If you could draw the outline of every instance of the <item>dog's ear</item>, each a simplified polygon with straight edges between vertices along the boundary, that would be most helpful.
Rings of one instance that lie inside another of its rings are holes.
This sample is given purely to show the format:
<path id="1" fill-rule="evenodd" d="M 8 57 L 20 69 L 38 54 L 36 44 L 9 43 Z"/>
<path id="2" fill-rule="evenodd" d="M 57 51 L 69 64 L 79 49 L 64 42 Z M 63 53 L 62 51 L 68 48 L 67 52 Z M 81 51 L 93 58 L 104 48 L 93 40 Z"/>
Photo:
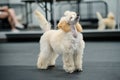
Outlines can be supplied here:
<path id="1" fill-rule="evenodd" d="M 64 30 L 62 31 L 69 32 L 71 30 L 70 27 L 65 20 L 63 20 L 58 23 L 58 28 Z"/>
<path id="2" fill-rule="evenodd" d="M 83 31 L 81 24 L 80 26 L 79 22 L 77 22 L 76 27 L 76 28 L 78 32 L 82 32 L 82 29 Z"/>

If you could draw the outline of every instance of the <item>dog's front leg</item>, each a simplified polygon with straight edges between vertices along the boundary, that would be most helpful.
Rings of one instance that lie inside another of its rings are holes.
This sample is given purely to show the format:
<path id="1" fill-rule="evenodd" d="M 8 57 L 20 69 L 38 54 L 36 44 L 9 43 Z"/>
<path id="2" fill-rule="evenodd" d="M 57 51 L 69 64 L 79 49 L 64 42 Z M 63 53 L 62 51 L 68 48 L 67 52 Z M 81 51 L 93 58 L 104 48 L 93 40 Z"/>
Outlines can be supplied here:
<path id="1" fill-rule="evenodd" d="M 75 65 L 76 71 L 82 71 L 83 69 L 82 68 L 83 58 L 82 60 L 83 56 L 83 50 L 81 49 L 79 50 L 78 50 L 76 54 L 74 56 Z"/>
<path id="2" fill-rule="evenodd" d="M 73 53 L 64 53 L 63 56 L 63 67 L 66 72 L 70 73 L 74 72 L 75 69 L 73 57 Z"/>

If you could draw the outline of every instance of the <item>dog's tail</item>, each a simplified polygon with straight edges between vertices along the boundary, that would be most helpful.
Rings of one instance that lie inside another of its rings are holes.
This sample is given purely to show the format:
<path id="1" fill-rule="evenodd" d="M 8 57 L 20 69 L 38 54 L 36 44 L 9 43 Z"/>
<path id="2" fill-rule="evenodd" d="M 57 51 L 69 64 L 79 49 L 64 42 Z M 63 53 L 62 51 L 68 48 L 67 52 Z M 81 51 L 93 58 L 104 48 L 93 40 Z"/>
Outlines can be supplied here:
<path id="1" fill-rule="evenodd" d="M 40 11 L 36 10 L 35 9 L 34 13 L 37 17 L 39 21 L 40 27 L 42 29 L 45 31 L 47 31 L 51 29 L 51 25 L 50 24 L 43 15 Z"/>
<path id="2" fill-rule="evenodd" d="M 103 19 L 100 13 L 98 12 L 96 12 L 96 13 L 98 20 L 102 20 Z"/>

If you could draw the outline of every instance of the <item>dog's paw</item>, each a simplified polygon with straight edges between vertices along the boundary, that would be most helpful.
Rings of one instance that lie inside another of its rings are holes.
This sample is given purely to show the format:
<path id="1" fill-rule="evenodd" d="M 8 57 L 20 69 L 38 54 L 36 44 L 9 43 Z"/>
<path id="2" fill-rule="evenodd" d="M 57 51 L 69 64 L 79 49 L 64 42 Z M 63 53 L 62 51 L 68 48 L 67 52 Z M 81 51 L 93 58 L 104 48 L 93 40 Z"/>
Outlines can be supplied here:
<path id="1" fill-rule="evenodd" d="M 38 69 L 42 69 L 43 70 L 48 69 L 48 67 L 37 67 Z"/>
<path id="2" fill-rule="evenodd" d="M 47 69 L 48 67 L 49 66 L 43 65 L 38 65 L 37 63 L 37 68 L 40 69 Z"/>
<path id="3" fill-rule="evenodd" d="M 73 73 L 75 71 L 75 67 L 69 66 L 71 67 L 64 67 L 64 70 L 68 73 Z"/>

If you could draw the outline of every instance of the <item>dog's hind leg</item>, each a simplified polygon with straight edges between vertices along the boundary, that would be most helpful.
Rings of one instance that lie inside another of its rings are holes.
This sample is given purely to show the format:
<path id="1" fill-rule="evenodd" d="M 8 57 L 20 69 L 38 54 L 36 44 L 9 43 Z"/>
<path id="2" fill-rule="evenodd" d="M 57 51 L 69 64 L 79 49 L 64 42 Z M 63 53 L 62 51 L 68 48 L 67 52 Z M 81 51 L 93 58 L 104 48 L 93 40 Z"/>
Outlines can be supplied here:
<path id="1" fill-rule="evenodd" d="M 48 68 L 48 64 L 49 60 L 48 53 L 46 56 L 45 53 L 41 52 L 38 58 L 37 64 L 37 68 L 40 69 L 47 69 Z"/>
<path id="2" fill-rule="evenodd" d="M 104 30 L 106 26 L 102 23 L 99 23 L 98 28 L 98 30 Z"/>
<path id="3" fill-rule="evenodd" d="M 41 43 L 41 46 L 40 47 L 42 48 L 38 58 L 37 67 L 38 67 L 38 69 L 47 69 L 49 65 L 50 55 L 51 55 L 51 49 L 50 49 L 50 46 L 48 44 L 45 44 L 45 43 L 44 44 Z M 45 46 L 45 47 L 44 46 Z M 44 47 L 44 48 L 43 48 Z"/>
<path id="4" fill-rule="evenodd" d="M 58 54 L 54 52 L 53 51 L 49 57 L 50 57 L 49 63 L 49 67 L 54 67 L 55 65 L 56 60 L 58 56 Z"/>

